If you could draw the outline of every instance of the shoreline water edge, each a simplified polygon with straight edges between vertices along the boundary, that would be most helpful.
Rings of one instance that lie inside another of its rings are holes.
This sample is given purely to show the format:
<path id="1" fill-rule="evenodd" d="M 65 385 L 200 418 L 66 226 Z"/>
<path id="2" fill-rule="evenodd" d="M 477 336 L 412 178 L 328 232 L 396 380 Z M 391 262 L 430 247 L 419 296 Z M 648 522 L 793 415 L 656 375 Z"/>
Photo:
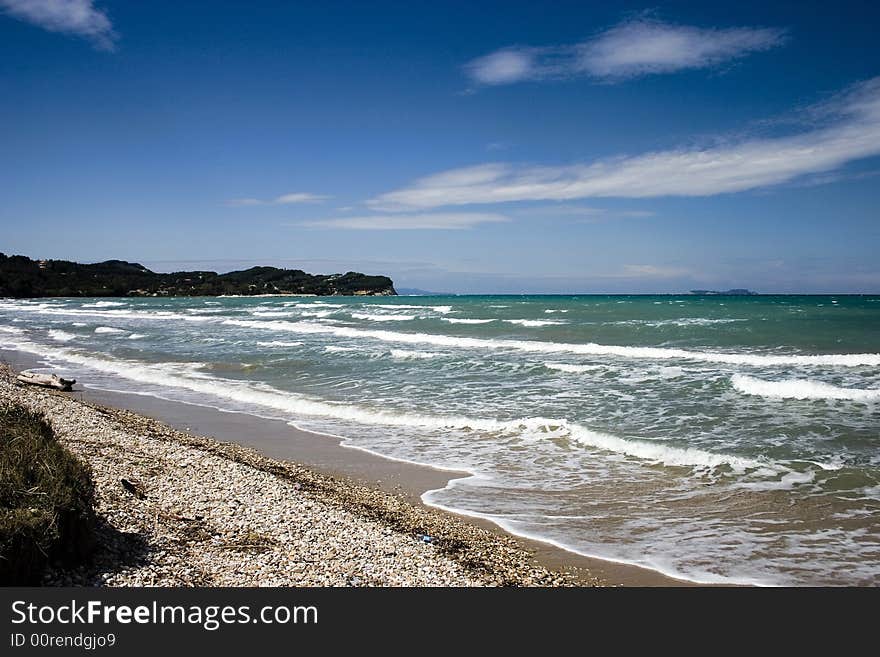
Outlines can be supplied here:
<path id="1" fill-rule="evenodd" d="M 880 462 L 873 446 L 880 417 L 880 345 L 870 327 L 880 316 L 880 296 L 770 296 L 736 297 L 591 295 L 582 296 L 347 298 L 44 299 L 0 301 L 0 343 L 17 369 L 32 368 L 78 379 L 85 399 L 142 413 L 182 429 L 255 448 L 265 455 L 404 496 L 417 507 L 441 510 L 500 535 L 512 535 L 550 567 L 576 565 L 609 584 L 792 585 L 876 585 L 880 580 Z"/>
<path id="2" fill-rule="evenodd" d="M 409 547 L 424 549 L 424 538 L 411 527 L 441 527 L 431 539 L 431 544 L 460 543 L 464 533 L 468 550 L 489 558 L 491 568 L 467 555 L 465 573 L 455 571 L 433 580 L 410 576 L 414 561 L 396 565 L 395 574 L 370 581 L 338 578 L 330 562 L 321 558 L 322 544 L 312 545 L 316 563 L 325 563 L 327 572 L 312 572 L 306 578 L 299 567 L 286 580 L 275 574 L 265 579 L 244 569 L 240 576 L 219 583 L 243 586 L 278 585 L 410 585 L 621 586 L 694 586 L 692 582 L 670 578 L 649 569 L 583 556 L 544 542 L 510 534 L 492 522 L 425 505 L 421 496 L 430 490 L 443 487 L 451 480 L 466 475 L 398 461 L 341 445 L 338 438 L 297 429 L 283 421 L 133 393 L 78 387 L 66 393 L 13 384 L 14 373 L 43 365 L 35 355 L 0 348 L 0 399 L 46 413 L 49 419 L 67 422 L 72 415 L 82 421 L 74 438 L 62 428 L 62 443 L 95 447 L 106 440 L 92 427 L 109 416 L 139 436 L 128 436 L 136 444 L 145 432 L 189 446 L 207 447 L 211 457 L 224 456 L 237 466 L 246 453 L 245 463 L 256 465 L 260 477 L 277 475 L 278 467 L 321 480 L 326 477 L 349 496 L 365 496 L 369 500 L 353 510 L 356 519 L 372 521 L 386 514 L 385 504 L 407 515 L 405 528 L 395 516 L 389 523 Z M 48 585 L 211 585 L 205 580 L 196 580 L 172 574 L 188 557 L 164 546 L 156 551 L 159 563 L 149 560 L 136 566 L 132 557 L 123 554 L 126 546 L 115 544 L 99 551 L 99 559 L 78 571 L 52 570 L 47 579 Z M 125 499 L 112 475 L 106 476 L 107 465 L 94 462 L 93 451 L 74 448 L 74 452 L 102 474 L 98 487 L 111 490 L 111 525 L 117 525 L 121 505 L 124 531 L 143 531 L 147 541 L 154 541 L 148 521 L 141 527 L 130 518 L 132 499 Z M 129 451 L 122 450 L 112 468 L 118 473 L 131 472 Z M 166 505 L 177 510 L 189 495 L 164 497 Z M 279 524 L 262 507 L 256 514 L 271 526 Z M 207 457 L 199 452 L 181 458 L 185 465 Z M 321 526 L 322 520 L 314 514 L 309 522 Z M 467 571 L 476 564 L 476 577 Z M 375 530 L 385 536 L 388 527 Z M 173 516 L 187 517 L 175 510 Z M 298 494 L 301 484 L 293 483 Z M 330 548 L 331 558 L 338 552 Z"/>

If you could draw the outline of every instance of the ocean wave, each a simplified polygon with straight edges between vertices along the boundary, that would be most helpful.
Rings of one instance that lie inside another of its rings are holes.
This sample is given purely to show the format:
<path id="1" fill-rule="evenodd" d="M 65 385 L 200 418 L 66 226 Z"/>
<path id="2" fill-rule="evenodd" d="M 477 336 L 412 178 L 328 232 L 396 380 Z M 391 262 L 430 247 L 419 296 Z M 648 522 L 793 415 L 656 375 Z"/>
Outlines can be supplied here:
<path id="1" fill-rule="evenodd" d="M 829 400 L 874 401 L 880 401 L 880 389 L 864 389 L 839 387 L 819 381 L 790 379 L 773 381 L 758 379 L 744 375 L 736 374 L 730 379 L 733 387 L 744 394 L 756 396 L 784 399 L 817 400 L 825 399 Z"/>
<path id="2" fill-rule="evenodd" d="M 397 304 L 371 304 L 373 303 L 361 306 L 362 309 L 372 308 L 393 309 L 405 309 L 427 311 L 431 311 L 443 313 L 447 313 L 451 311 L 451 306 L 439 306 L 419 305 Z"/>
<path id="3" fill-rule="evenodd" d="M 433 352 L 402 350 L 392 349 L 389 353 L 393 358 L 407 360 L 411 360 L 430 359 L 438 356 L 442 354 Z"/>
<path id="4" fill-rule="evenodd" d="M 604 366 L 598 365 L 580 365 L 561 363 L 546 362 L 542 364 L 547 368 L 567 373 L 580 373 L 589 371 L 593 371 L 601 369 L 605 369 Z"/>
<path id="5" fill-rule="evenodd" d="M 328 353 L 338 353 L 355 352 L 360 350 L 357 347 L 352 347 L 336 346 L 330 345 L 332 346 L 325 346 L 324 351 Z"/>
<path id="6" fill-rule="evenodd" d="M 880 366 L 880 354 L 861 353 L 816 355 L 776 355 L 744 353 L 702 352 L 676 348 L 605 345 L 590 343 L 579 344 L 536 341 L 463 337 L 423 333 L 405 333 L 383 330 L 360 329 L 351 327 L 331 326 L 301 322 L 269 321 L 265 322 L 227 319 L 224 324 L 264 330 L 308 334 L 323 334 L 356 339 L 365 338 L 404 344 L 425 344 L 453 348 L 484 349 L 496 350 L 505 349 L 533 353 L 569 353 L 581 355 L 662 360 L 685 360 L 725 364 L 757 366 L 787 365 L 856 367 L 861 366 Z"/>
<path id="7" fill-rule="evenodd" d="M 739 473 L 751 470 L 768 470 L 768 474 L 772 472 L 780 472 L 788 469 L 770 462 L 711 452 L 696 448 L 685 448 L 668 445 L 663 443 L 626 439 L 608 434 L 591 431 L 577 425 L 571 425 L 571 434 L 574 441 L 587 446 L 633 457 L 643 460 L 668 466 L 693 467 L 704 469 L 712 469 L 723 466 L 728 466 Z"/>
<path id="8" fill-rule="evenodd" d="M 60 330 L 53 329 L 48 331 L 49 337 L 54 340 L 60 342 L 68 342 L 74 340 L 79 336 Z"/>
<path id="9" fill-rule="evenodd" d="M 339 304 L 316 301 L 307 303 L 299 302 L 289 302 L 282 304 L 286 306 L 291 305 L 298 308 L 314 309 L 315 308 L 344 308 L 345 304 Z"/>
<path id="10" fill-rule="evenodd" d="M 610 322 L 613 325 L 638 325 L 652 327 L 677 326 L 681 327 L 696 326 L 710 326 L 718 324 L 723 324 L 750 321 L 746 319 L 736 318 L 687 318 L 681 318 L 661 320 L 643 320 L 639 319 Z"/>
<path id="11" fill-rule="evenodd" d="M 113 307 L 124 306 L 129 305 L 124 302 L 102 301 L 98 301 L 98 302 L 86 304 L 82 304 L 82 308 L 98 308 Z"/>
<path id="12" fill-rule="evenodd" d="M 143 339 L 143 338 L 147 337 L 146 335 L 137 333 L 133 333 L 128 336 L 128 339 L 133 340 Z"/>
<path id="13" fill-rule="evenodd" d="M 310 311 L 304 311 L 306 310 L 300 312 L 300 315 L 306 317 L 312 317 L 325 318 L 337 312 L 336 310 Z"/>
<path id="14" fill-rule="evenodd" d="M 380 322 L 389 321 L 406 321 L 415 319 L 417 317 L 413 315 L 389 314 L 377 314 L 355 313 L 351 313 L 352 318 L 364 320 Z"/>
<path id="15" fill-rule="evenodd" d="M 247 405 L 264 407 L 296 416 L 320 416 L 362 424 L 446 430 L 472 431 L 521 436 L 536 440 L 565 437 L 583 446 L 630 457 L 656 464 L 704 469 L 727 466 L 736 471 L 757 470 L 773 472 L 786 471 L 784 467 L 765 460 L 750 459 L 693 448 L 683 448 L 652 441 L 624 438 L 594 431 L 563 419 L 528 417 L 511 420 L 482 419 L 459 416 L 441 416 L 369 409 L 353 404 L 334 404 L 279 390 L 266 384 L 221 378 L 196 371 L 204 363 L 171 363 L 153 364 L 84 354 L 65 348 L 53 348 L 21 340 L 15 348 L 53 359 L 60 359 L 141 383 L 182 389 Z"/>
<path id="16" fill-rule="evenodd" d="M 292 347 L 304 345 L 302 341 L 262 341 L 257 343 L 258 346 L 269 347 Z"/>
<path id="17" fill-rule="evenodd" d="M 545 309 L 544 312 L 545 314 L 566 313 L 570 311 L 566 309 L 565 309 Z"/>
<path id="18" fill-rule="evenodd" d="M 259 317 L 290 317 L 294 314 L 290 311 L 258 310 L 254 310 L 250 311 L 251 315 Z"/>
<path id="19" fill-rule="evenodd" d="M 11 334 L 23 334 L 24 330 L 16 327 L 0 326 L 0 332 Z"/>
<path id="20" fill-rule="evenodd" d="M 453 324 L 469 324 L 473 325 L 484 324 L 496 321 L 495 319 L 479 319 L 457 318 L 449 318 L 445 317 L 440 319 L 444 321 Z"/>
<path id="21" fill-rule="evenodd" d="M 566 324 L 568 322 L 561 320 L 539 320 L 517 319 L 512 320 L 502 320 L 510 324 L 520 325 L 526 327 L 541 327 L 545 326 Z"/>
<path id="22" fill-rule="evenodd" d="M 94 333 L 99 334 L 115 334 L 126 333 L 127 331 L 117 328 L 104 326 L 100 326 L 94 329 Z"/>
<path id="23" fill-rule="evenodd" d="M 89 310 L 53 307 L 44 304 L 31 306 L 15 306 L 13 310 L 30 312 L 38 314 L 57 316 L 77 316 L 145 320 L 181 320 L 193 322 L 202 322 L 215 321 L 215 318 L 196 315 L 188 315 L 166 311 L 144 311 L 113 309 L 101 310 L 97 309 Z"/>

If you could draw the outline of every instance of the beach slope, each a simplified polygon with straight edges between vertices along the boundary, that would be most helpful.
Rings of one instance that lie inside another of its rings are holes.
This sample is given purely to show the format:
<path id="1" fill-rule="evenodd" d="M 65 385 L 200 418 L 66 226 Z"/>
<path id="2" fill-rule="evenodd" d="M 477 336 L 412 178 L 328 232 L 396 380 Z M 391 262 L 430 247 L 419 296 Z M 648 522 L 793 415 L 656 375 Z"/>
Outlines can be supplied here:
<path id="1" fill-rule="evenodd" d="M 509 538 L 476 527 L 447 514 L 416 506 L 399 496 L 319 473 L 290 462 L 269 459 L 248 448 L 182 432 L 151 418 L 77 399 L 75 395 L 16 385 L 14 370 L 0 365 L 0 403 L 19 405 L 45 415 L 61 442 L 90 466 L 95 483 L 100 545 L 93 559 L 74 570 L 50 570 L 44 583 L 51 585 L 169 586 L 556 586 L 574 582 L 535 563 L 531 554 Z"/>

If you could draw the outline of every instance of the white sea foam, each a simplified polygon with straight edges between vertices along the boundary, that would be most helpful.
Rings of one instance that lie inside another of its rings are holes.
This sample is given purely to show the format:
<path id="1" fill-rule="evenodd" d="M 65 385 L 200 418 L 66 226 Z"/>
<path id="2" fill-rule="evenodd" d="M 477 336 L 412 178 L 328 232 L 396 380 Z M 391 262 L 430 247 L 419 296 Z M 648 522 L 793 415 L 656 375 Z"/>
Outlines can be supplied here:
<path id="1" fill-rule="evenodd" d="M 52 307 L 45 304 L 41 305 L 17 306 L 11 307 L 17 311 L 23 311 L 46 315 L 61 316 L 81 316 L 90 317 L 134 319 L 139 320 L 183 320 L 193 322 L 199 322 L 216 321 L 211 317 L 176 313 L 168 311 L 143 311 L 115 309 L 99 310 L 101 309 L 87 310 L 72 308 L 64 308 Z M 0 308 L 4 307 L 1 303 Z"/>
<path id="2" fill-rule="evenodd" d="M 77 337 L 76 335 L 60 330 L 53 330 L 48 330 L 48 334 L 51 339 L 60 342 L 67 342 L 76 339 Z"/>
<path id="3" fill-rule="evenodd" d="M 315 302 L 304 303 L 300 302 L 286 303 L 283 305 L 293 305 L 294 307 L 301 308 L 311 309 L 320 308 L 343 308 L 346 306 L 343 304 L 336 304 L 332 303 L 322 302 L 315 301 Z"/>
<path id="4" fill-rule="evenodd" d="M 391 314 L 377 314 L 355 313 L 351 313 L 352 318 L 379 322 L 392 321 L 405 321 L 412 320 L 417 317 L 413 315 Z"/>
<path id="5" fill-rule="evenodd" d="M 562 313 L 566 313 L 570 311 L 566 309 L 545 309 L 544 312 L 546 314 Z"/>
<path id="6" fill-rule="evenodd" d="M 256 310 L 255 310 L 250 312 L 251 315 L 259 317 L 289 317 L 293 316 L 293 313 L 289 311 Z"/>
<path id="7" fill-rule="evenodd" d="M 502 320 L 510 324 L 520 325 L 526 327 L 541 327 L 545 326 L 566 324 L 567 322 L 560 320 L 539 320 L 517 319 L 512 320 Z"/>
<path id="8" fill-rule="evenodd" d="M 308 317 L 312 317 L 325 318 L 333 314 L 338 311 L 332 310 L 324 310 L 322 311 L 301 311 L 301 316 Z"/>
<path id="9" fill-rule="evenodd" d="M 94 303 L 84 304 L 81 306 L 84 308 L 99 308 L 112 307 L 125 306 L 129 304 L 123 302 L 103 301 L 99 301 Z"/>
<path id="10" fill-rule="evenodd" d="M 257 346 L 270 347 L 292 347 L 299 346 L 303 345 L 303 342 L 297 341 L 266 341 L 264 342 L 257 342 Z"/>
<path id="11" fill-rule="evenodd" d="M 880 401 L 880 389 L 864 389 L 839 387 L 819 381 L 790 379 L 773 381 L 758 379 L 745 375 L 737 374 L 731 378 L 731 382 L 735 389 L 745 394 L 750 395 L 784 399 L 799 399 L 803 400 L 818 399 L 864 401 L 862 402 Z"/>
<path id="12" fill-rule="evenodd" d="M 584 445 L 645 460 L 670 466 L 706 468 L 714 468 L 726 465 L 738 472 L 760 469 L 783 470 L 780 466 L 764 461 L 710 452 L 696 448 L 684 448 L 672 446 L 664 443 L 624 439 L 616 436 L 591 431 L 577 425 L 571 425 L 571 433 L 573 440 Z"/>
<path id="13" fill-rule="evenodd" d="M 325 346 L 324 351 L 328 353 L 337 353 L 354 352 L 359 351 L 356 347 L 352 347 L 336 346 L 330 345 L 332 346 Z"/>
<path id="14" fill-rule="evenodd" d="M 496 321 L 493 319 L 480 319 L 458 318 L 449 318 L 445 317 L 440 319 L 444 321 L 453 324 L 470 324 L 474 325 L 490 323 Z"/>
<path id="15" fill-rule="evenodd" d="M 426 311 L 434 310 L 434 307 L 430 306 L 420 305 L 394 304 L 371 304 L 373 303 L 361 306 L 362 309 L 372 308 L 393 309 L 416 309 Z"/>
<path id="16" fill-rule="evenodd" d="M 749 321 L 747 319 L 733 318 L 702 318 L 698 317 L 694 318 L 684 317 L 686 318 L 680 318 L 661 320 L 643 320 L 639 319 L 615 321 L 609 323 L 615 325 L 639 325 L 653 327 L 676 326 L 684 327 L 693 326 L 710 326 L 718 324 L 724 324 Z"/>
<path id="17" fill-rule="evenodd" d="M 694 351 L 676 348 L 605 345 L 590 343 L 581 344 L 518 340 L 474 338 L 422 333 L 406 333 L 383 330 L 372 330 L 349 327 L 320 325 L 303 322 L 269 321 L 264 322 L 244 320 L 226 319 L 224 324 L 264 330 L 308 334 L 320 334 L 357 339 L 364 338 L 404 344 L 423 344 L 454 348 L 483 349 L 495 350 L 504 349 L 533 353 L 569 353 L 582 355 L 665 360 L 686 360 L 736 365 L 760 366 L 783 365 L 831 366 L 855 367 L 860 366 L 880 366 L 880 354 L 861 353 L 816 355 L 777 355 L 746 353 L 731 353 Z"/>
<path id="18" fill-rule="evenodd" d="M 792 470 L 777 480 L 769 481 L 744 481 L 738 482 L 733 485 L 734 488 L 758 490 L 760 491 L 775 490 L 790 490 L 796 486 L 810 483 L 815 480 L 815 473 L 810 471 L 800 472 Z"/>
<path id="19" fill-rule="evenodd" d="M 561 363 L 545 362 L 543 364 L 546 368 L 568 373 L 580 373 L 589 371 L 593 371 L 606 368 L 600 365 L 580 365 Z"/>
<path id="20" fill-rule="evenodd" d="M 413 360 L 430 359 L 440 355 L 442 355 L 434 352 L 403 350 L 391 349 L 390 353 L 393 358 L 407 360 Z"/>
<path id="21" fill-rule="evenodd" d="M 225 379 L 197 372 L 202 363 L 171 363 L 153 364 L 84 354 L 65 348 L 54 348 L 19 339 L 15 348 L 51 358 L 60 359 L 145 384 L 184 389 L 216 398 L 277 410 L 295 416 L 313 416 L 328 417 L 362 424 L 484 432 L 520 436 L 533 439 L 567 437 L 581 445 L 654 463 L 703 469 L 726 465 L 737 471 L 755 469 L 786 470 L 768 461 L 749 459 L 692 448 L 682 448 L 663 443 L 634 439 L 627 439 L 594 431 L 563 419 L 532 417 L 504 420 L 405 413 L 366 408 L 353 404 L 333 404 L 278 390 L 265 384 Z"/>
<path id="22" fill-rule="evenodd" d="M 0 326 L 0 332 L 11 334 L 23 334 L 24 330 L 16 327 Z"/>
<path id="23" fill-rule="evenodd" d="M 94 332 L 98 334 L 115 334 L 126 333 L 126 331 L 118 328 L 104 326 L 100 326 L 95 328 Z"/>

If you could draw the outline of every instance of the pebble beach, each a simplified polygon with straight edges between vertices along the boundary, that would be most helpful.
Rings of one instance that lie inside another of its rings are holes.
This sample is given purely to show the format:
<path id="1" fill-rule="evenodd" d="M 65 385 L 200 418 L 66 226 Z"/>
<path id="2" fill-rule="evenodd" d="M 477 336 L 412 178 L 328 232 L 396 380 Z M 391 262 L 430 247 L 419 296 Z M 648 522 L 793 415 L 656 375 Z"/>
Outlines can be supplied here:
<path id="1" fill-rule="evenodd" d="M 45 415 L 60 442 L 90 466 L 95 484 L 99 547 L 91 561 L 72 571 L 50 570 L 43 583 L 58 586 L 554 586 L 584 584 L 585 577 L 550 571 L 511 538 L 482 529 L 451 515 L 413 504 L 402 497 L 327 475 L 290 462 L 270 459 L 252 449 L 180 431 L 152 418 L 79 399 L 73 394 L 15 384 L 13 371 L 5 365 L 0 373 L 0 404 L 15 403 Z"/>

